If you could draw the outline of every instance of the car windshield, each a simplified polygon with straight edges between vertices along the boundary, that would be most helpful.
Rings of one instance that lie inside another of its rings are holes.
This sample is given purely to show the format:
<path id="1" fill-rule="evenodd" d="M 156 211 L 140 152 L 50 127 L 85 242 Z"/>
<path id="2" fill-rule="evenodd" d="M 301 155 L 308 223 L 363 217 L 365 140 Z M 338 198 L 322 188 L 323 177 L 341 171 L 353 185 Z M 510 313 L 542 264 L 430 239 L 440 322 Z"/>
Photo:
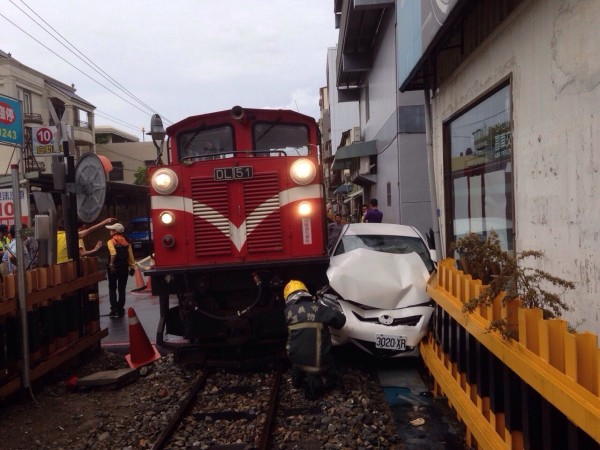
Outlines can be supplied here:
<path id="1" fill-rule="evenodd" d="M 406 254 L 414 252 L 420 256 L 429 272 L 434 271 L 434 264 L 432 260 L 428 249 L 421 238 L 395 235 L 344 235 L 335 250 L 334 255 L 346 253 L 359 248 L 364 248 L 380 252 L 399 254 Z"/>
<path id="2" fill-rule="evenodd" d="M 127 228 L 126 233 L 138 233 L 147 232 L 148 230 L 148 223 L 149 222 L 146 221 L 142 222 L 133 222 L 128 224 Z"/>

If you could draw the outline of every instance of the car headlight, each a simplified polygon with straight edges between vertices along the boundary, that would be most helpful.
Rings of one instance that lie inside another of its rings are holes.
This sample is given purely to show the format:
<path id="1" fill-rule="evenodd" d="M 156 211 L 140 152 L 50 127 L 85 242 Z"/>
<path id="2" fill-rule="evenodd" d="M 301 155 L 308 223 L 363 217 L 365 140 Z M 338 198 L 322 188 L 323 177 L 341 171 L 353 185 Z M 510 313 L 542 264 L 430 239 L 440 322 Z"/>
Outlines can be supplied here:
<path id="1" fill-rule="evenodd" d="M 169 226 L 175 223 L 175 218 L 174 214 L 170 211 L 163 211 L 159 216 L 160 222 L 164 225 Z"/>
<path id="2" fill-rule="evenodd" d="M 172 169 L 166 168 L 159 168 L 152 176 L 151 183 L 154 190 L 160 194 L 164 195 L 168 195 L 174 192 L 178 185 L 178 178 L 176 173 Z"/>
<path id="3" fill-rule="evenodd" d="M 316 175 L 316 169 L 315 164 L 311 161 L 307 159 L 302 158 L 297 160 L 291 165 L 290 170 L 290 175 L 293 181 L 297 184 L 302 185 L 306 185 L 312 182 Z"/>

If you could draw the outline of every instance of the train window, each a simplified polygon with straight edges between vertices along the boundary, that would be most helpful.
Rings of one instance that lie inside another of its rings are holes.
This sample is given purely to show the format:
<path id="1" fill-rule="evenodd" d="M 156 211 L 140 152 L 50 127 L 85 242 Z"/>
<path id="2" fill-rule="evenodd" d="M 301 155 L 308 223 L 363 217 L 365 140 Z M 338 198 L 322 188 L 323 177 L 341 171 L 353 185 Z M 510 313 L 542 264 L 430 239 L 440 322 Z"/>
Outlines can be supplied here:
<path id="1" fill-rule="evenodd" d="M 180 161 L 186 159 L 203 160 L 227 158 L 234 156 L 233 137 L 233 130 L 231 126 L 221 126 L 219 127 L 209 128 L 203 127 L 180 133 L 177 138 L 178 142 L 179 156 Z"/>
<path id="2" fill-rule="evenodd" d="M 283 124 L 275 122 L 276 123 L 258 123 L 254 125 L 254 147 L 256 155 L 277 156 L 308 156 L 309 152 L 308 142 L 309 142 L 308 130 L 307 126 L 295 124 Z"/>

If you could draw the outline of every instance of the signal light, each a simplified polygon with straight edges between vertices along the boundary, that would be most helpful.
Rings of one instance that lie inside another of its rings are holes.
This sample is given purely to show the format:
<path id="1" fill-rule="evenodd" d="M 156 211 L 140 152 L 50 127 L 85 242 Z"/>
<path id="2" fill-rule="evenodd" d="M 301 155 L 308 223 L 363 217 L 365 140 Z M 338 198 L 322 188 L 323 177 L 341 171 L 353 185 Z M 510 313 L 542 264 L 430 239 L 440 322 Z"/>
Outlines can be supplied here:
<path id="1" fill-rule="evenodd" d="M 171 235 L 165 235 L 164 237 L 163 235 L 162 241 L 163 245 L 167 248 L 172 248 L 175 244 L 175 238 Z"/>

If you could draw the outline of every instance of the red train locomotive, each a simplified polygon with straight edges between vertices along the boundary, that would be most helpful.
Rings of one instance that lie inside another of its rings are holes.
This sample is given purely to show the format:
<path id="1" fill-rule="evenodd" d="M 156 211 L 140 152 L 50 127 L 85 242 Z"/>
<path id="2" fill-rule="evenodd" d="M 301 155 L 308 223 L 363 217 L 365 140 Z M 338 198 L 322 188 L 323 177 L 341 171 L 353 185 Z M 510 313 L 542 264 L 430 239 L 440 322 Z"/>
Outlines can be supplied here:
<path id="1" fill-rule="evenodd" d="M 283 315 L 282 288 L 290 278 L 300 279 L 315 289 L 327 283 L 326 219 L 319 153 L 319 130 L 313 118 L 288 110 L 246 109 L 236 107 L 230 110 L 189 117 L 167 128 L 167 163 L 163 165 L 159 154 L 158 164 L 149 170 L 155 265 L 151 272 L 152 292 L 160 297 L 161 319 L 156 341 L 164 345 L 163 333 L 184 336 L 188 342 L 196 345 L 221 348 L 252 344 L 263 350 L 272 342 L 278 346 L 286 330 Z M 178 305 L 169 309 L 169 295 L 177 295 Z"/>

